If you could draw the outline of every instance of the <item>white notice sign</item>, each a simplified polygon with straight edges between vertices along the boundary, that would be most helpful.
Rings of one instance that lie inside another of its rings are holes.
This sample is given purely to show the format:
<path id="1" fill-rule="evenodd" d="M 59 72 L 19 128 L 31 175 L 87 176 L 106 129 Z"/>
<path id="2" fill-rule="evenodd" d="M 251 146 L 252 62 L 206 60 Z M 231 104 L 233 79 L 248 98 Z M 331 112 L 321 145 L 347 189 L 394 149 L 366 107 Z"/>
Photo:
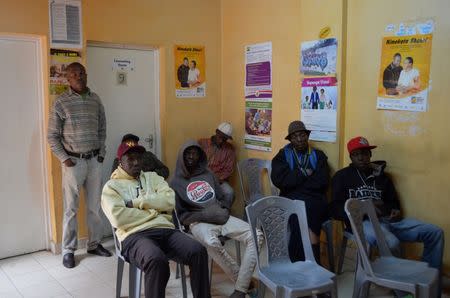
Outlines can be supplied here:
<path id="1" fill-rule="evenodd" d="M 81 1 L 82 0 L 49 0 L 49 12 L 50 30 L 51 48 L 72 48 L 81 49 L 83 44 L 82 35 Z"/>

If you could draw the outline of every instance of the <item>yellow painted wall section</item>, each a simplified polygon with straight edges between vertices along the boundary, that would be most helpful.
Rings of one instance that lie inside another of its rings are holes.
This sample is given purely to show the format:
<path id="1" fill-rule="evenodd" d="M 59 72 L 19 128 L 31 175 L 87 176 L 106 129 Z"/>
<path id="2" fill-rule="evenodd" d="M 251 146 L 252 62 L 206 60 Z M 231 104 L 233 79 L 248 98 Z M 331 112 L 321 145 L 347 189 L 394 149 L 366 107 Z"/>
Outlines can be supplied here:
<path id="1" fill-rule="evenodd" d="M 450 2 L 443 0 L 432 0 L 428 1 L 414 0 L 389 1 L 385 0 L 373 1 L 349 0 L 348 5 L 348 31 L 347 82 L 346 87 L 347 97 L 345 107 L 345 142 L 355 135 L 365 135 L 368 139 L 379 147 L 373 151 L 373 159 L 382 159 L 388 162 L 387 172 L 392 173 L 406 216 L 411 216 L 438 225 L 444 229 L 446 238 L 450 238 L 450 222 L 448 214 L 450 189 L 448 174 L 450 170 L 450 140 L 448 135 L 450 103 L 449 99 L 450 89 L 448 71 L 450 67 L 450 19 L 448 15 L 450 8 Z M 381 39 L 387 24 L 398 24 L 403 21 L 410 21 L 422 18 L 434 18 L 436 25 L 433 39 L 431 61 L 431 82 L 432 88 L 429 94 L 429 108 L 427 112 L 420 113 L 376 110 L 377 85 L 381 52 Z M 446 269 L 450 269 L 450 246 L 447 240 L 444 258 Z M 342 149 L 342 156 L 345 160 L 345 166 L 348 162 L 348 153 Z"/>
<path id="2" fill-rule="evenodd" d="M 341 52 L 342 16 L 342 1 L 330 0 L 307 1 L 289 0 L 278 1 L 264 0 L 224 0 L 222 4 L 222 42 L 223 46 L 222 55 L 222 120 L 230 121 L 234 127 L 234 142 L 240 159 L 251 157 L 270 159 L 288 142 L 284 138 L 287 133 L 288 126 L 291 121 L 300 119 L 300 96 L 301 76 L 299 72 L 300 42 L 317 39 L 322 28 L 330 25 L 331 31 L 329 36 L 338 38 L 339 56 Z M 273 53 L 273 63 L 272 70 L 273 86 L 272 153 L 267 153 L 244 149 L 243 143 L 245 116 L 244 82 L 245 76 L 245 68 L 244 45 L 272 41 Z M 315 146 L 325 151 L 328 156 L 330 166 L 334 172 L 337 168 L 339 161 L 339 144 L 315 142 Z M 243 213 L 239 192 L 233 212 Z M 341 59 L 338 59 L 338 79 L 340 81 Z M 236 177 L 232 180 L 237 190 L 239 186 Z"/>
<path id="3" fill-rule="evenodd" d="M 112 0 L 96 0 L 94 1 L 83 1 L 83 31 L 85 40 L 135 44 L 156 46 L 160 48 L 160 61 L 161 125 L 163 158 L 173 173 L 179 146 L 187 139 L 210 135 L 220 120 L 220 59 L 221 55 L 220 2 L 205 0 L 182 1 L 178 0 L 161 1 L 155 0 L 144 1 L 136 0 L 124 1 Z M 201 44 L 206 46 L 207 76 L 207 97 L 200 99 L 175 99 L 174 81 L 173 44 Z M 18 0 L 16 1 L 3 1 L 0 12 L 0 32 L 30 33 L 48 36 L 48 0 Z M 51 239 L 60 244 L 62 231 L 61 171 L 59 161 L 53 157 L 51 161 L 51 176 L 54 185 L 53 190 L 55 199 L 51 201 L 53 232 Z M 80 238 L 87 236 L 85 221 L 84 205 L 80 205 Z"/>

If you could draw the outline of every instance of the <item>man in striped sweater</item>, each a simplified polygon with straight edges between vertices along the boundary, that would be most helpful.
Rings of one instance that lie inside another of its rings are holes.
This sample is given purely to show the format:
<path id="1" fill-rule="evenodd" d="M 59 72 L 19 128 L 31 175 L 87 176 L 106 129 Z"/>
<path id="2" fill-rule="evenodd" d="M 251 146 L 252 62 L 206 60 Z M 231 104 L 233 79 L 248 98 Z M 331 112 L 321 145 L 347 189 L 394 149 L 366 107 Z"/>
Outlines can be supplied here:
<path id="1" fill-rule="evenodd" d="M 74 252 L 77 248 L 77 215 L 79 204 L 79 193 L 81 186 L 85 187 L 89 236 L 87 252 L 93 254 L 101 256 L 111 256 L 110 252 L 104 248 L 100 243 L 102 237 L 100 211 L 102 164 L 105 154 L 106 124 L 104 108 L 98 96 L 87 87 L 87 75 L 84 66 L 79 63 L 71 63 L 66 70 L 66 77 L 70 86 L 69 90 L 59 96 L 55 101 L 49 116 L 48 133 L 47 138 L 51 149 L 55 155 L 62 163 L 62 183 L 64 212 L 63 217 L 63 241 L 62 245 L 63 265 L 69 269 L 75 266 Z"/>

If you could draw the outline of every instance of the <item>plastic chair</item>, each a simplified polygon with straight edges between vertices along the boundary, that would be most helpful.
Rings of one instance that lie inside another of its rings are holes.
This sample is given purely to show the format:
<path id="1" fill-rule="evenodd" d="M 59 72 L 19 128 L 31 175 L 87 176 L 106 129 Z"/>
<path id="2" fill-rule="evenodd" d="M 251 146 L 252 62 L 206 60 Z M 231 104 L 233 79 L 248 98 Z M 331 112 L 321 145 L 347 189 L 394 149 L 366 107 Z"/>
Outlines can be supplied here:
<path id="1" fill-rule="evenodd" d="M 129 264 L 129 298 L 141 298 L 141 289 L 142 271 L 136 266 L 130 263 Z M 116 283 L 116 298 L 121 298 L 121 292 L 123 272 L 125 262 L 127 262 L 125 258 L 121 255 L 120 244 L 117 238 L 115 233 L 115 229 L 113 227 L 113 234 L 115 246 L 115 251 L 118 258 L 117 274 Z M 177 263 L 177 271 L 181 270 L 181 275 L 183 298 L 187 298 L 186 278 L 185 274 L 184 265 Z"/>
<path id="2" fill-rule="evenodd" d="M 438 293 L 438 270 L 429 267 L 427 263 L 423 262 L 409 260 L 393 257 L 386 242 L 377 217 L 371 200 L 364 200 L 350 199 L 346 201 L 345 210 L 348 215 L 358 249 L 357 268 L 355 274 L 355 279 L 353 297 L 368 297 L 369 293 L 370 284 L 374 283 L 380 286 L 411 293 L 416 297 L 437 297 Z M 363 221 L 367 216 L 373 226 L 376 237 L 376 241 L 380 255 L 375 261 L 371 262 L 368 257 L 366 240 L 363 227 Z"/>
<path id="3" fill-rule="evenodd" d="M 256 245 L 258 255 L 257 260 L 257 266 L 260 283 L 259 296 L 264 298 L 265 287 L 267 287 L 274 293 L 276 298 L 281 297 L 298 297 L 303 296 L 316 295 L 320 293 L 331 292 L 332 297 L 337 297 L 337 286 L 334 274 L 317 264 L 314 257 L 309 237 L 309 233 L 304 202 L 297 200 L 292 200 L 277 196 L 271 196 L 260 199 L 245 208 L 248 216 L 254 241 L 257 243 L 257 239 L 256 228 L 261 228 L 264 232 L 267 249 L 267 264 L 262 264 L 260 258 L 260 253 L 258 245 Z M 295 215 L 298 217 L 305 256 L 305 261 L 301 261 L 293 263 L 290 261 L 288 249 L 288 220 L 291 215 Z"/>
<path id="4" fill-rule="evenodd" d="M 237 164 L 238 172 L 243 200 L 245 205 L 246 206 L 262 198 L 267 195 L 279 195 L 279 190 L 273 184 L 270 178 L 271 176 L 271 160 L 264 160 L 256 158 L 249 158 L 239 161 Z M 322 224 L 322 228 L 326 235 L 327 243 L 327 251 L 329 267 L 332 272 L 334 272 L 335 265 L 334 264 L 333 231 L 332 220 L 328 220 Z M 271 194 L 264 194 L 263 183 L 262 177 L 264 171 L 267 171 L 268 181 L 269 179 Z"/>

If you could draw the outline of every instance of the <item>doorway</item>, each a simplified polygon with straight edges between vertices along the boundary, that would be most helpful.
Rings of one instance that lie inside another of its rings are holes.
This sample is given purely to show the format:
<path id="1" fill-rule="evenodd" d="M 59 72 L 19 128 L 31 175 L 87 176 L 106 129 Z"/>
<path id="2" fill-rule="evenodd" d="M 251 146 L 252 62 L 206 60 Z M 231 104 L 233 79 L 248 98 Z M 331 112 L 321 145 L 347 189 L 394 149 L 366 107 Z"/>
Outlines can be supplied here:
<path id="1" fill-rule="evenodd" d="M 159 52 L 156 48 L 92 42 L 87 43 L 87 63 L 88 85 L 91 90 L 99 95 L 105 108 L 107 128 L 106 147 L 106 154 L 103 167 L 103 182 L 109 180 L 113 163 L 116 156 L 116 151 L 124 134 L 131 133 L 137 135 L 140 139 L 139 143 L 161 159 L 159 100 Z M 111 228 L 109 223 L 104 217 L 104 235 L 111 235 Z"/>

